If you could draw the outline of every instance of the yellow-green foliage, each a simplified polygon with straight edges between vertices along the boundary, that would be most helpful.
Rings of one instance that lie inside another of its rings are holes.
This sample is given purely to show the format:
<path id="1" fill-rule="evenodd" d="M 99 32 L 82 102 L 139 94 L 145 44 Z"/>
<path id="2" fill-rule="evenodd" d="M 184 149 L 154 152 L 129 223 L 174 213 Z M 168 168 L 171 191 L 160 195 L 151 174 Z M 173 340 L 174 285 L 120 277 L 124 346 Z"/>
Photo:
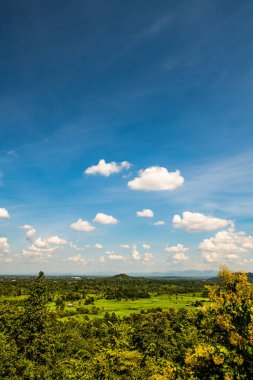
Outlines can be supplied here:
<path id="1" fill-rule="evenodd" d="M 200 326 L 203 331 L 203 341 L 199 343 L 193 348 L 188 351 L 185 358 L 186 370 L 190 374 L 195 374 L 197 379 L 201 378 L 210 379 L 253 379 L 253 305 L 252 301 L 253 287 L 248 281 L 246 273 L 231 273 L 226 267 L 222 267 L 219 275 L 221 282 L 213 286 L 208 287 L 211 304 L 202 308 L 199 320 Z"/>

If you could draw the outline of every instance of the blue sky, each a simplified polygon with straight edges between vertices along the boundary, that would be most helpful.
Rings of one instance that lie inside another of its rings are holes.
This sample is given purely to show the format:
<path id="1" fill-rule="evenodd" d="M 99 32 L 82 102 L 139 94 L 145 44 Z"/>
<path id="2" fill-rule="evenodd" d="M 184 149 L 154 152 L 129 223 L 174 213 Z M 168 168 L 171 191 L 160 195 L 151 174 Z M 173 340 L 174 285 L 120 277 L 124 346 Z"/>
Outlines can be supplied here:
<path id="1" fill-rule="evenodd" d="M 22 3 L 14 0 L 2 7 L 0 42 L 1 49 L 0 66 L 0 257 L 1 273 L 33 273 L 42 270 L 48 273 L 168 272 L 189 269 L 217 269 L 223 261 L 233 269 L 253 270 L 253 195 L 253 129 L 252 92 L 253 88 L 252 1 L 246 1 L 138 1 L 57 1 L 39 0 Z"/>

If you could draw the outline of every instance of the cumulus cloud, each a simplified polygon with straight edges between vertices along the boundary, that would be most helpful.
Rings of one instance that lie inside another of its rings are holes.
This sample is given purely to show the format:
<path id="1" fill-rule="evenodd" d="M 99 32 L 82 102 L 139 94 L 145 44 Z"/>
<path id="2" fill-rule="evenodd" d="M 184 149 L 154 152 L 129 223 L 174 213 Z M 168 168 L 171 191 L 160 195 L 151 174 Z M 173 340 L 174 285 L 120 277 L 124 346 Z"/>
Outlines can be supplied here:
<path id="1" fill-rule="evenodd" d="M 47 243 L 55 245 L 64 245 L 71 246 L 72 248 L 73 244 L 64 239 L 61 238 L 56 235 L 52 236 L 44 240 L 47 242 Z"/>
<path id="2" fill-rule="evenodd" d="M 98 243 L 96 243 L 95 246 L 95 248 L 100 249 L 104 248 L 103 247 L 103 245 Z"/>
<path id="3" fill-rule="evenodd" d="M 10 218 L 10 216 L 6 208 L 0 208 L 0 218 Z"/>
<path id="4" fill-rule="evenodd" d="M 166 247 L 165 250 L 166 252 L 174 254 L 172 258 L 173 258 L 173 260 L 177 262 L 178 261 L 184 261 L 190 259 L 185 255 L 188 253 L 189 249 L 182 244 L 178 244 L 175 246 Z"/>
<path id="5" fill-rule="evenodd" d="M 70 256 L 65 260 L 67 261 L 83 265 L 86 265 L 88 262 L 88 260 L 79 254 L 78 255 Z"/>
<path id="6" fill-rule="evenodd" d="M 148 168 L 144 170 L 140 170 L 138 174 L 139 176 L 132 180 L 128 182 L 128 187 L 133 190 L 154 191 L 173 190 L 180 186 L 184 184 L 184 179 L 181 175 L 179 169 L 174 172 L 169 172 L 166 168 L 157 166 L 153 166 Z"/>
<path id="7" fill-rule="evenodd" d="M 242 254 L 247 253 L 253 250 L 253 237 L 248 235 L 243 231 L 237 232 L 233 230 L 218 231 L 214 236 L 208 239 L 205 239 L 200 243 L 198 248 L 202 255 L 204 259 L 208 262 L 219 262 L 225 259 L 237 259 L 238 254 Z"/>
<path id="8" fill-rule="evenodd" d="M 178 215 L 174 215 L 172 222 L 175 228 L 182 228 L 189 232 L 210 231 L 226 227 L 234 227 L 233 221 L 224 219 L 212 217 L 213 216 L 207 216 L 201 213 L 185 211 L 182 216 Z"/>
<path id="9" fill-rule="evenodd" d="M 36 229 L 34 228 L 31 229 L 26 232 L 27 241 L 28 240 L 32 240 L 32 239 L 36 233 Z"/>
<path id="10" fill-rule="evenodd" d="M 19 226 L 20 229 L 22 229 L 26 231 L 26 239 L 30 242 L 36 233 L 36 229 L 30 225 L 22 225 L 24 226 Z"/>
<path id="11" fill-rule="evenodd" d="M 19 226 L 19 229 L 28 230 L 32 229 L 34 228 L 30 225 L 26 224 L 26 225 Z"/>
<path id="12" fill-rule="evenodd" d="M 146 252 L 145 254 L 144 252 L 143 258 L 143 262 L 145 263 L 149 263 L 153 262 L 154 258 L 153 254 L 148 252 Z"/>
<path id="13" fill-rule="evenodd" d="M 188 255 L 187 257 L 185 253 L 181 252 L 182 253 L 177 253 L 173 256 L 173 260 L 176 261 L 184 261 L 189 259 Z"/>
<path id="14" fill-rule="evenodd" d="M 53 254 L 56 250 L 56 247 L 53 247 L 46 243 L 43 243 L 39 237 L 30 247 L 26 247 L 28 248 L 22 250 L 22 252 L 20 256 L 24 258 L 30 258 L 33 260 L 41 260 L 45 259 L 46 260 L 51 259 Z"/>
<path id="15" fill-rule="evenodd" d="M 119 261 L 125 261 L 125 257 L 121 255 L 113 253 L 111 254 L 109 254 L 108 259 L 114 261 L 112 260 Z"/>
<path id="16" fill-rule="evenodd" d="M 118 220 L 114 217 L 113 216 L 102 213 L 97 213 L 97 214 L 93 220 L 93 222 L 99 223 L 102 224 L 117 224 L 118 222 Z"/>
<path id="17" fill-rule="evenodd" d="M 112 250 L 108 250 L 105 252 L 107 255 L 114 254 L 116 253 Z"/>
<path id="18" fill-rule="evenodd" d="M 239 256 L 236 254 L 228 254 L 227 253 L 226 258 L 230 260 L 235 260 L 239 259 Z"/>
<path id="19" fill-rule="evenodd" d="M 120 247 L 125 249 L 129 249 L 131 247 L 127 244 L 121 244 Z"/>
<path id="20" fill-rule="evenodd" d="M 99 259 L 99 263 L 104 264 L 105 262 L 105 257 L 104 256 L 100 256 Z"/>
<path id="21" fill-rule="evenodd" d="M 0 261 L 3 263 L 11 263 L 13 260 L 13 258 L 9 256 L 4 256 L 0 255 Z"/>
<path id="22" fill-rule="evenodd" d="M 43 259 L 47 260 L 52 258 L 53 254 L 65 246 L 70 248 L 73 249 L 77 249 L 76 245 L 66 240 L 61 238 L 56 235 L 46 238 L 40 237 L 35 240 L 30 246 L 23 250 L 20 256 L 26 258 L 30 258 L 34 260 L 43 260 Z"/>
<path id="23" fill-rule="evenodd" d="M 0 237 L 0 256 L 1 254 L 5 254 L 9 253 L 10 249 L 9 242 L 8 244 L 8 239 L 5 237 Z"/>
<path id="24" fill-rule="evenodd" d="M 136 213 L 138 217 L 145 217 L 152 218 L 154 216 L 154 212 L 150 209 L 144 209 L 141 211 L 137 211 Z"/>
<path id="25" fill-rule="evenodd" d="M 189 251 L 189 248 L 186 247 L 182 244 L 177 244 L 176 246 L 172 246 L 168 247 L 165 248 L 165 251 L 169 253 L 177 253 L 181 252 L 186 253 Z"/>
<path id="26" fill-rule="evenodd" d="M 132 249 L 131 256 L 134 261 L 140 261 L 141 259 L 141 255 L 137 249 L 137 246 L 135 245 L 133 245 Z"/>
<path id="27" fill-rule="evenodd" d="M 165 221 L 161 221 L 163 220 L 159 221 L 158 221 L 153 224 L 156 226 L 160 226 L 165 224 Z"/>
<path id="28" fill-rule="evenodd" d="M 134 244 L 132 247 L 131 253 L 131 257 L 133 261 L 141 261 L 145 263 L 152 262 L 154 258 L 153 254 L 150 252 L 145 252 L 143 256 L 141 254 L 138 250 L 136 245 Z M 148 244 L 143 243 L 142 246 L 144 249 L 148 250 L 152 247 Z"/>
<path id="29" fill-rule="evenodd" d="M 76 222 L 71 224 L 70 226 L 73 230 L 77 231 L 90 232 L 95 230 L 95 227 L 91 225 L 88 221 L 82 220 L 81 218 L 76 221 Z"/>
<path id="30" fill-rule="evenodd" d="M 114 173 L 118 173 L 122 171 L 124 169 L 128 169 L 132 166 L 129 162 L 125 161 L 118 163 L 114 162 L 106 163 L 104 159 L 101 159 L 98 163 L 97 165 L 94 165 L 87 168 L 84 172 L 86 174 L 91 175 L 95 175 L 97 174 L 108 177 L 110 175 Z"/>

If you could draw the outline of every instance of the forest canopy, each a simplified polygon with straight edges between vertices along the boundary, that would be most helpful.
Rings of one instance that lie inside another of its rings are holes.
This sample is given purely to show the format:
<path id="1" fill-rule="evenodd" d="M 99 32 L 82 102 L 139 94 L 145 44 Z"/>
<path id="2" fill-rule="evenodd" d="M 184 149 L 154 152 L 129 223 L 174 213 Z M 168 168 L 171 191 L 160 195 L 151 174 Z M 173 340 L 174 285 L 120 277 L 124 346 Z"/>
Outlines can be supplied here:
<path id="1" fill-rule="evenodd" d="M 42 271 L 36 279 L 0 280 L 0 368 L 1 378 L 6 380 L 29 379 L 149 379 L 157 380 L 170 379 L 196 380 L 201 379 L 219 380 L 250 379 L 253 375 L 253 288 L 245 273 L 231 273 L 228 268 L 222 267 L 219 273 L 219 279 L 215 283 L 195 280 L 155 280 L 140 278 L 133 279 L 123 276 L 106 279 L 55 280 L 46 278 Z M 140 303 L 143 298 L 152 299 L 162 293 L 168 301 L 173 293 L 178 301 L 183 294 L 208 294 L 207 302 L 196 302 L 189 307 L 163 309 L 158 305 L 149 310 L 144 310 L 123 316 L 100 309 L 96 306 L 99 300 L 106 302 L 124 302 L 127 297 L 132 302 Z M 68 307 L 76 310 L 77 315 L 65 314 Z M 83 309 L 89 311 L 82 314 Z"/>

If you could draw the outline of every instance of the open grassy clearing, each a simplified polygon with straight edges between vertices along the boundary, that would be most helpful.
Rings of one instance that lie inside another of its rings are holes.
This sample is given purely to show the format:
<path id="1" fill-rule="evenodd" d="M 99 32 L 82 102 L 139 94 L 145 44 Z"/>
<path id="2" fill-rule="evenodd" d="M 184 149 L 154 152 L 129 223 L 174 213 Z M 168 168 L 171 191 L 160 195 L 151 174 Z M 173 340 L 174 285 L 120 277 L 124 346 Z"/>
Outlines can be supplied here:
<path id="1" fill-rule="evenodd" d="M 164 295 L 154 296 L 150 298 L 134 300 L 111 300 L 101 299 L 95 300 L 94 305 L 84 305 L 84 301 L 77 301 L 70 303 L 66 303 L 65 311 L 70 311 L 77 316 L 82 318 L 86 316 L 87 314 L 79 314 L 77 310 L 79 307 L 83 307 L 89 311 L 88 318 L 96 318 L 103 317 L 106 312 L 112 313 L 113 312 L 117 315 L 121 317 L 127 316 L 133 313 L 138 313 L 142 311 L 147 311 L 153 309 L 160 308 L 164 311 L 167 311 L 172 308 L 186 308 L 190 310 L 196 309 L 196 306 L 193 305 L 194 302 L 199 301 L 207 302 L 209 300 L 198 295 L 192 296 L 194 295 L 185 294 L 183 295 Z M 52 302 L 48 305 L 51 310 L 56 310 L 55 304 L 56 303 Z M 92 308 L 99 308 L 100 312 L 98 313 L 92 313 Z M 67 306 L 71 304 L 74 306 Z M 68 318 L 67 316 L 62 319 Z"/>
<path id="2" fill-rule="evenodd" d="M 153 309 L 161 308 L 163 311 L 167 311 L 172 308 L 180 309 L 181 308 L 187 308 L 188 310 L 192 310 L 196 309 L 195 302 L 198 301 L 207 302 L 208 298 L 204 298 L 199 294 L 190 294 L 174 294 L 170 295 L 166 294 L 160 295 L 153 294 L 150 298 L 146 298 L 133 300 L 129 299 L 115 300 L 108 300 L 104 298 L 100 298 L 100 294 L 89 294 L 87 296 L 96 298 L 93 304 L 85 305 L 85 300 L 64 302 L 64 313 L 70 313 L 60 319 L 65 320 L 73 316 L 80 318 L 87 318 L 87 314 L 90 319 L 98 318 L 102 318 L 106 312 L 112 313 L 114 312 L 117 316 L 122 317 L 127 316 L 133 313 L 139 313 L 142 311 L 147 311 Z M 0 301 L 22 301 L 27 299 L 28 295 L 23 295 L 19 296 L 1 296 Z M 58 312 L 55 302 L 53 301 L 48 303 L 48 310 Z M 79 308 L 84 309 L 86 310 L 80 310 Z"/>

